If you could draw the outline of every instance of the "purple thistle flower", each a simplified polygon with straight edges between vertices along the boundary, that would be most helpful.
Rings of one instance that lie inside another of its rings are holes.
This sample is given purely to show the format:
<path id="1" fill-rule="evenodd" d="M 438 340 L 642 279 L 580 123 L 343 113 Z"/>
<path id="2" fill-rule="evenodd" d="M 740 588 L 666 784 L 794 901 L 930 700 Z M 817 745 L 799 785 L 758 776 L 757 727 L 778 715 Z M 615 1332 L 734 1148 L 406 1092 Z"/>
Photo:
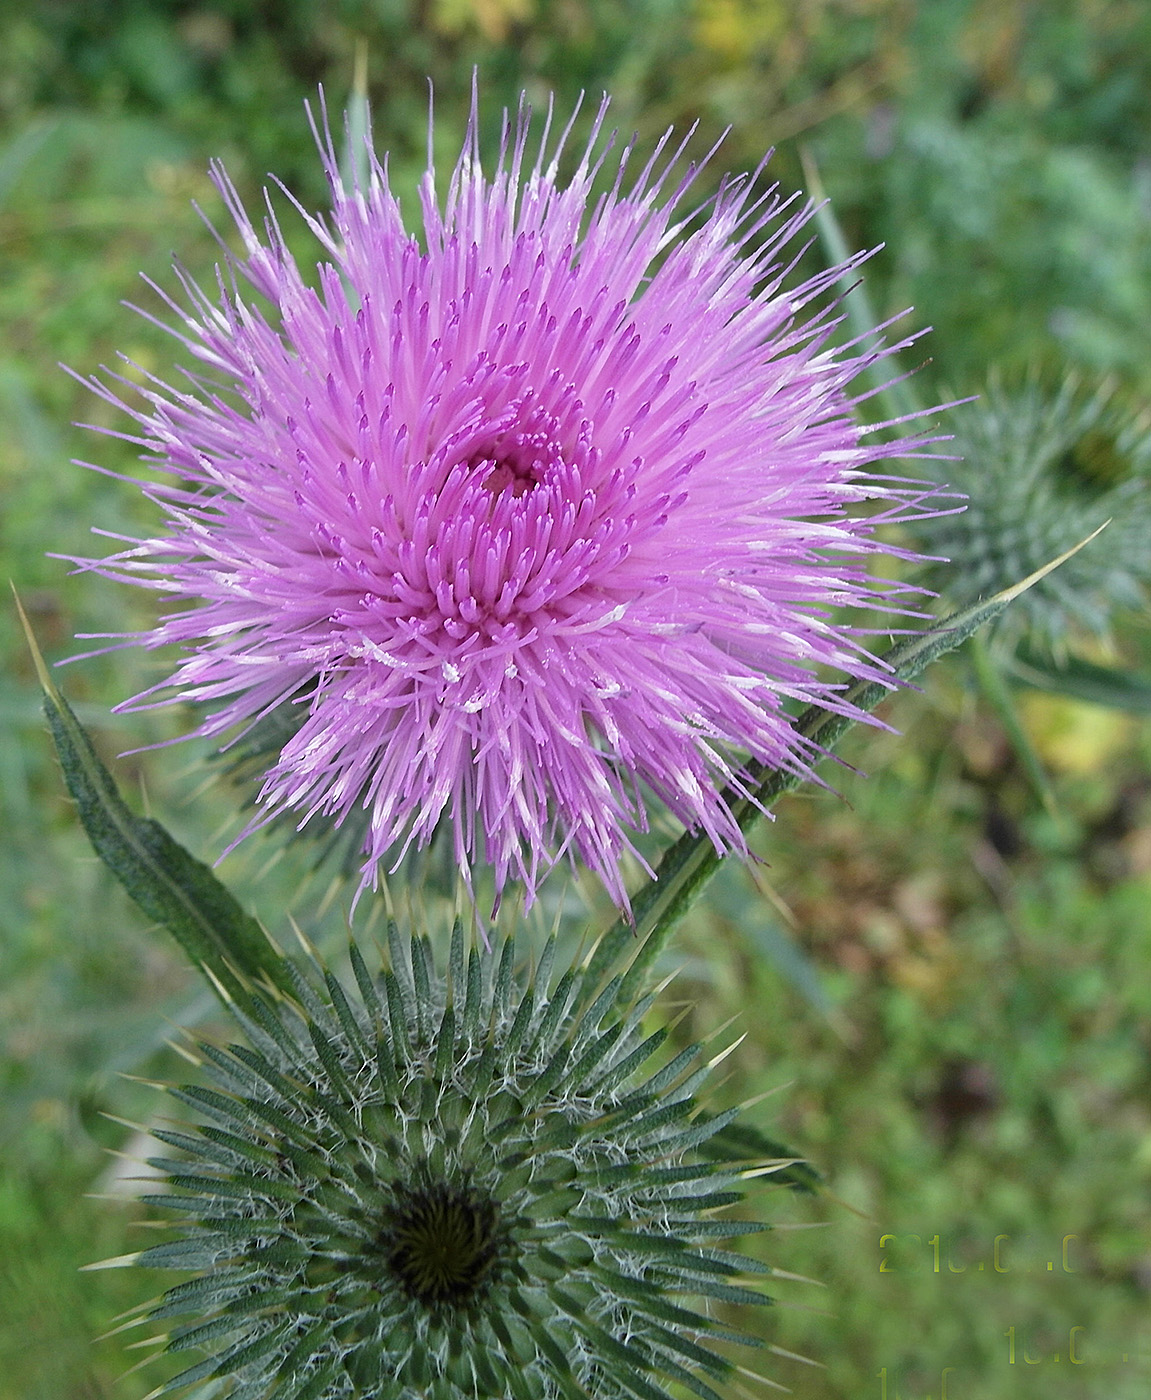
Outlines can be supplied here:
<path id="1" fill-rule="evenodd" d="M 526 108 L 506 130 L 494 173 L 481 172 L 475 110 L 441 210 L 431 168 L 421 182 L 422 240 L 409 234 L 376 156 L 365 189 L 342 180 L 330 135 L 319 139 L 334 202 L 330 223 L 300 211 L 328 257 L 308 287 L 270 212 L 259 235 L 222 168 L 212 172 L 245 245 L 212 296 L 179 271 L 190 309 L 164 298 L 180 321 L 173 333 L 208 370 L 177 389 L 153 377 L 130 403 L 97 380 L 92 386 L 140 425 L 133 438 L 176 483 L 143 487 L 167 515 L 166 532 L 87 566 L 187 602 L 134 640 L 149 648 L 177 642 L 183 653 L 170 678 L 119 708 L 187 700 L 217 705 L 197 732 L 215 737 L 295 699 L 307 716 L 267 773 L 259 796 L 265 813 L 344 819 L 359 805 L 368 816 L 362 881 L 447 819 L 465 878 L 479 859 L 492 864 L 497 892 L 514 876 L 532 900 L 542 874 L 563 853 L 595 869 L 618 904 L 628 903 L 618 859 L 645 821 L 643 786 L 722 850 L 745 848 L 720 787 L 739 780 L 744 755 L 806 774 L 812 761 L 782 705 L 792 699 L 851 711 L 826 667 L 853 678 L 885 675 L 835 610 L 846 604 L 895 608 L 900 590 L 867 576 L 868 555 L 900 552 L 876 539 L 876 526 L 925 508 L 922 489 L 865 469 L 921 446 L 923 438 L 871 442 L 855 419 L 853 382 L 878 352 L 828 345 L 836 309 L 811 309 L 844 270 L 838 267 L 786 291 L 783 251 L 812 215 L 745 177 L 729 179 L 702 209 L 679 212 L 697 166 L 675 182 L 669 131 L 636 176 L 628 144 L 593 194 L 612 144 L 600 142 L 606 100 L 571 178 L 561 183 L 556 166 L 572 124 L 552 143 L 550 110 L 533 159 Z"/>

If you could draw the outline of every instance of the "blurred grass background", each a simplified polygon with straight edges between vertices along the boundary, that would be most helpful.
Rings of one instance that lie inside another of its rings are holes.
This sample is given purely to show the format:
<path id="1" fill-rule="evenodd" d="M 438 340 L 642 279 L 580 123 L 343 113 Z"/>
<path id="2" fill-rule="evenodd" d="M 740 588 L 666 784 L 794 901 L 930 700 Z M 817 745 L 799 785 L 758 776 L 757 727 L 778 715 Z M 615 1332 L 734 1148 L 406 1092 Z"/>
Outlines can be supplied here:
<path id="1" fill-rule="evenodd" d="M 852 246 L 887 245 L 867 268 L 867 289 L 881 317 L 914 305 L 910 326 L 931 325 L 921 395 L 978 391 L 989 366 L 1109 374 L 1137 406 L 1151 390 L 1151 10 L 1139 0 L 207 0 L 6 0 L 0 11 L 0 547 L 50 660 L 70 654 L 74 633 L 125 630 L 146 621 L 147 597 L 69 573 L 57 554 L 100 553 L 88 529 L 130 530 L 148 514 L 133 490 L 69 464 L 77 456 L 131 472 L 132 449 L 70 426 L 111 416 L 57 366 L 88 373 L 120 352 L 164 375 L 173 344 L 119 302 L 153 303 L 137 272 L 164 282 L 172 255 L 209 279 L 216 249 L 190 202 L 221 218 L 204 166 L 220 155 L 252 207 L 269 170 L 314 208 L 324 195 L 302 104 L 321 82 L 338 110 L 365 44 L 377 136 L 403 189 L 423 168 L 428 75 L 436 85 L 436 146 L 445 165 L 460 140 L 473 67 L 478 67 L 489 137 L 503 103 L 611 91 L 614 122 L 645 137 L 698 120 L 701 148 L 732 126 L 717 168 L 752 168 L 769 145 L 784 188 L 800 184 L 799 143 L 810 148 Z M 821 1285 L 783 1284 L 769 1339 L 822 1365 L 773 1359 L 770 1375 L 813 1400 L 1027 1400 L 1145 1400 L 1151 1373 L 1151 733 L 1143 720 L 1037 693 L 1021 697 L 1023 722 L 1055 785 L 1056 812 L 1045 811 L 959 656 L 883 712 L 898 731 L 853 735 L 837 795 L 810 791 L 789 798 L 756 838 L 765 866 L 725 871 L 678 941 L 686 972 L 670 995 L 695 1002 L 688 1026 L 705 1035 L 733 1014 L 748 1035 L 732 1060 L 731 1097 L 777 1091 L 754 1111 L 764 1126 L 811 1156 L 833 1195 L 778 1203 L 791 1223 L 827 1222 L 770 1239 L 769 1257 Z M 147 1119 L 158 1107 L 143 1079 L 178 1073 L 164 1037 L 211 1007 L 164 938 L 149 929 L 90 854 L 61 790 L 13 609 L 0 610 L 0 803 L 6 856 L 0 869 L 0 1400 L 88 1400 L 145 1394 L 162 1370 L 118 1382 L 133 1335 L 91 1341 L 163 1281 L 128 1272 L 78 1273 L 81 1264 L 138 1247 L 147 1228 L 137 1207 L 86 1197 L 116 1191 L 113 1166 L 131 1131 L 102 1115 Z M 183 747 L 116 761 L 116 772 L 199 854 L 215 850 L 221 803 L 197 790 L 192 752 Z M 164 721 L 109 719 L 108 707 L 147 683 L 149 660 L 126 651 L 69 668 L 63 680 L 107 758 L 164 736 Z M 291 866 L 254 881 L 259 857 L 241 852 L 222 873 L 277 928 Z M 1112 661 L 1151 666 L 1142 619 L 1122 619 Z"/>

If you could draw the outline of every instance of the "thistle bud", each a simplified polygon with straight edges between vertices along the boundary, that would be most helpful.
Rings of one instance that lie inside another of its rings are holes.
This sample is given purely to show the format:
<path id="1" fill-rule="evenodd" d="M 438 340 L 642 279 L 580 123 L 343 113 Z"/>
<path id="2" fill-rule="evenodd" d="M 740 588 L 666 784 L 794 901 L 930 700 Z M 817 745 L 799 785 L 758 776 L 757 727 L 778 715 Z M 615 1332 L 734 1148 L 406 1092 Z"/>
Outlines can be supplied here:
<path id="1" fill-rule="evenodd" d="M 296 996 L 258 992 L 234 1006 L 247 1043 L 199 1047 L 207 1082 L 173 1091 L 203 1121 L 186 1131 L 155 1131 L 177 1155 L 152 1161 L 168 1178 L 166 1191 L 145 1198 L 184 1217 L 178 1238 L 132 1257 L 137 1264 L 197 1271 L 145 1309 L 151 1319 L 171 1320 L 166 1350 L 204 1355 L 153 1394 L 159 1398 L 206 1382 L 204 1393 L 254 1400 L 334 1400 L 354 1397 L 519 1400 L 607 1397 L 665 1400 L 683 1387 L 707 1400 L 736 1366 L 731 1350 L 763 1341 L 733 1328 L 719 1313 L 770 1301 L 760 1286 L 771 1267 L 727 1245 L 767 1226 L 731 1216 L 747 1179 L 790 1164 L 728 1159 L 723 1143 L 737 1110 L 707 1113 L 695 1095 L 710 1071 L 698 1045 L 661 1054 L 667 1032 L 643 1028 L 654 998 L 626 996 L 619 976 L 603 981 L 575 965 L 553 981 L 554 941 L 531 973 L 517 968 L 510 939 L 495 957 L 466 949 L 456 927 L 446 975 L 437 972 L 427 939 L 391 937 L 390 965 L 376 978 L 353 949 L 354 990 L 319 965 L 295 972 Z"/>
<path id="2" fill-rule="evenodd" d="M 1070 375 L 1052 390 L 1035 378 L 1014 389 L 996 380 L 975 401 L 956 409 L 948 420 L 958 461 L 945 463 L 950 484 L 969 498 L 966 511 L 916 520 L 916 543 L 951 562 L 931 581 L 960 604 L 1007 589 L 1076 545 L 1107 521 L 1107 532 L 1019 597 L 999 626 L 1058 656 L 1075 633 L 1107 637 L 1117 609 L 1144 607 L 1151 575 L 1151 423 L 1128 408 L 1110 385 L 1086 386 Z"/>

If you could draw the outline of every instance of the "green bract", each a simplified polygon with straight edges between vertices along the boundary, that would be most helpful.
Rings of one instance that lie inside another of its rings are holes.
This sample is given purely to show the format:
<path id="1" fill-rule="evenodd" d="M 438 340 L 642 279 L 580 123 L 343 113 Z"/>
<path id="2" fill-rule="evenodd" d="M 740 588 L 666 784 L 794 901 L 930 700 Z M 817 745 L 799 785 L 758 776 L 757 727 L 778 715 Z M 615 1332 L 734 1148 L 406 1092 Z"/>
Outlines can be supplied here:
<path id="1" fill-rule="evenodd" d="M 788 1163 L 725 1160 L 722 1144 L 735 1110 L 710 1116 L 694 1096 L 710 1070 L 697 1045 L 654 1061 L 667 1033 L 641 1027 L 652 996 L 633 1002 L 621 995 L 621 977 L 597 983 L 593 972 L 572 967 L 552 984 L 553 942 L 532 975 L 516 972 L 510 939 L 496 958 L 466 949 L 456 927 L 447 978 L 437 975 L 426 939 L 391 939 L 391 967 L 375 979 L 354 951 L 355 994 L 317 965 L 312 976 L 295 973 L 295 996 L 253 993 L 235 1012 L 249 1044 L 200 1048 L 211 1083 L 173 1091 L 206 1120 L 193 1131 L 155 1131 L 180 1156 L 155 1161 L 173 1189 L 146 1199 L 187 1215 L 180 1238 L 134 1256 L 139 1264 L 201 1271 L 147 1307 L 150 1318 L 180 1319 L 164 1337 L 168 1349 L 208 1354 L 153 1394 L 169 1395 L 197 1383 L 244 1400 L 317 1400 L 321 1397 L 492 1397 L 501 1400 L 608 1397 L 668 1400 L 668 1386 L 706 1397 L 738 1366 L 725 1352 L 760 1341 L 719 1321 L 718 1312 L 769 1300 L 746 1280 L 773 1270 L 723 1246 L 765 1226 L 729 1217 L 745 1179 Z"/>
<path id="2" fill-rule="evenodd" d="M 1109 521 L 1105 534 L 1025 593 L 999 625 L 1015 637 L 1061 655 L 1074 632 L 1107 636 L 1116 609 L 1145 607 L 1151 575 L 1151 423 L 1127 409 L 1109 386 L 1086 387 L 1070 376 L 1052 390 L 1033 380 L 1013 389 L 993 382 L 976 401 L 957 408 L 947 422 L 955 440 L 947 450 L 961 460 L 936 463 L 937 473 L 969 498 L 964 512 L 918 520 L 914 528 L 917 545 L 951 562 L 932 572 L 931 583 L 961 604 L 994 594 L 1044 566 Z"/>

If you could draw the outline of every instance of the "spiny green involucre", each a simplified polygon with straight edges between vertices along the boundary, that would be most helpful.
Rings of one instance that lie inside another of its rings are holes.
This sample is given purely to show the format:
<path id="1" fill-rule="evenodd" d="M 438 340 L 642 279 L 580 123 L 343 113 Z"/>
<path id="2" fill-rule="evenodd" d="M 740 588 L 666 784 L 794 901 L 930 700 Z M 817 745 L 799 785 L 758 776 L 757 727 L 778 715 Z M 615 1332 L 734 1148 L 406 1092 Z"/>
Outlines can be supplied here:
<path id="1" fill-rule="evenodd" d="M 447 976 L 437 974 L 426 940 L 393 938 L 389 969 L 373 979 L 359 954 L 351 954 L 357 994 L 319 967 L 299 975 L 296 999 L 254 993 L 236 1012 L 249 1045 L 200 1046 L 211 1084 L 175 1090 L 205 1121 L 192 1131 L 155 1131 L 179 1156 L 156 1160 L 171 1189 L 146 1199 L 184 1214 L 180 1238 L 133 1256 L 137 1264 L 199 1271 L 146 1308 L 149 1318 L 175 1320 L 162 1339 L 168 1350 L 207 1354 L 153 1394 L 162 1397 L 203 1383 L 198 1395 L 229 1395 L 240 1400 L 476 1400 L 604 1399 L 669 1400 L 669 1389 L 715 1400 L 714 1385 L 743 1369 L 726 1353 L 763 1342 L 722 1322 L 717 1313 L 769 1301 L 747 1276 L 773 1273 L 767 1264 L 725 1248 L 726 1241 L 767 1227 L 729 1216 L 746 1180 L 788 1164 L 726 1158 L 734 1110 L 709 1115 L 694 1096 L 710 1069 L 697 1046 L 656 1058 L 667 1032 L 642 1030 L 653 997 L 634 1001 L 612 980 L 573 966 L 552 985 L 553 943 L 531 975 L 517 971 L 510 939 L 497 958 L 466 949 L 457 926 Z"/>
<path id="2" fill-rule="evenodd" d="M 1151 422 L 1129 410 L 1108 384 L 1088 386 L 1070 375 L 1052 389 L 1035 378 L 1013 388 L 994 380 L 976 401 L 959 407 L 949 418 L 956 461 L 938 462 L 951 485 L 969 497 L 966 511 L 917 520 L 914 527 L 918 545 L 950 562 L 937 570 L 931 582 L 962 605 L 1007 589 L 1081 542 L 1107 521 L 1103 535 L 1014 601 L 1000 627 L 1058 655 L 1075 632 L 1107 636 L 1116 609 L 1144 608 L 1151 582 Z"/>

